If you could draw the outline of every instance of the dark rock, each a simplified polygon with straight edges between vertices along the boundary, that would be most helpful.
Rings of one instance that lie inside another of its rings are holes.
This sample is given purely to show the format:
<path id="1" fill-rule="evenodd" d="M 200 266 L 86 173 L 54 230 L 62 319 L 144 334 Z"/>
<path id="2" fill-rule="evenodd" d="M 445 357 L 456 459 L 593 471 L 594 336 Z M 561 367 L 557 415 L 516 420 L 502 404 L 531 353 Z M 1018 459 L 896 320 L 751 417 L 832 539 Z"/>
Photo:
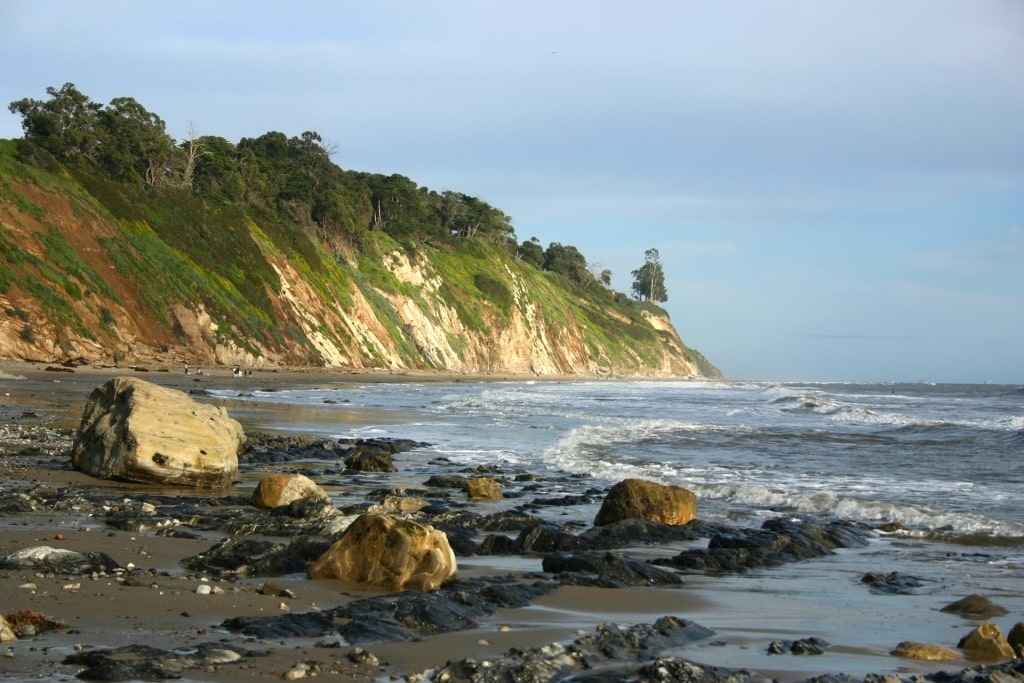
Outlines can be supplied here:
<path id="1" fill-rule="evenodd" d="M 433 680 L 470 681 L 474 683 L 546 683 L 550 681 L 570 681 L 577 683 L 611 682 L 632 680 L 687 681 L 692 680 L 723 681 L 730 680 L 724 674 L 717 678 L 706 679 L 672 676 L 666 665 L 652 672 L 657 676 L 662 671 L 665 675 L 655 678 L 642 678 L 636 663 L 651 659 L 653 654 L 668 648 L 678 648 L 713 635 L 712 631 L 697 624 L 673 617 L 664 617 L 652 625 L 638 625 L 625 629 L 615 625 L 603 624 L 592 633 L 584 636 L 567 645 L 556 643 L 524 650 L 512 649 L 499 659 L 485 660 L 465 659 L 448 663 L 435 673 Z M 756 680 L 760 683 L 763 679 L 733 678 L 734 681 Z M 679 672 L 682 668 L 676 667 L 673 673 Z"/>
<path id="2" fill-rule="evenodd" d="M 270 515 L 282 515 L 301 520 L 312 520 L 323 519 L 338 513 L 330 499 L 309 496 L 296 499 L 285 505 L 273 509 Z"/>
<path id="3" fill-rule="evenodd" d="M 881 573 L 869 572 L 862 577 L 861 582 L 868 585 L 874 592 L 889 594 L 913 594 L 917 588 L 923 587 L 924 583 L 920 578 L 895 572 L 885 574 Z"/>
<path id="4" fill-rule="evenodd" d="M 717 533 L 711 537 L 707 548 L 686 550 L 673 558 L 656 560 L 657 564 L 667 565 L 691 571 L 700 571 L 712 574 L 718 573 L 741 572 L 757 568 L 767 567 L 829 555 L 835 548 L 865 545 L 872 532 L 865 527 L 843 522 L 831 522 L 827 525 L 782 518 L 765 521 L 761 529 L 737 529 Z"/>
<path id="5" fill-rule="evenodd" d="M 638 683 L 773 683 L 774 679 L 746 670 L 736 670 L 704 665 L 673 657 L 664 657 L 638 668 L 634 681 Z"/>
<path id="6" fill-rule="evenodd" d="M 786 654 L 787 653 L 797 655 L 822 655 L 831 646 L 828 642 L 820 638 L 814 637 L 807 638 L 793 641 L 787 640 L 780 640 L 771 642 L 768 647 L 767 652 L 770 655 Z"/>
<path id="7" fill-rule="evenodd" d="M 713 524 L 698 520 L 694 520 L 684 525 L 670 525 L 655 521 L 632 518 L 589 529 L 579 536 L 591 549 L 610 549 L 630 545 L 643 544 L 648 545 L 665 544 L 707 538 L 726 529 L 723 525 Z"/>
<path id="8" fill-rule="evenodd" d="M 343 438 L 338 440 L 338 445 L 353 447 L 361 447 L 364 452 L 373 452 L 394 454 L 428 447 L 432 444 L 401 438 Z"/>
<path id="9" fill-rule="evenodd" d="M 501 534 L 491 534 L 486 537 L 479 547 L 479 553 L 486 555 L 517 555 L 521 550 L 517 540 Z"/>
<path id="10" fill-rule="evenodd" d="M 589 662 L 595 662 L 602 658 L 620 661 L 642 661 L 650 659 L 666 649 L 682 647 L 711 637 L 715 632 L 694 622 L 672 616 L 664 616 L 651 625 L 640 624 L 625 628 L 608 624 L 599 625 L 594 633 L 586 635 L 574 641 L 574 647 Z"/>
<path id="11" fill-rule="evenodd" d="M 599 578 L 612 586 L 675 585 L 684 583 L 683 579 L 675 572 L 662 569 L 647 563 L 611 552 L 581 552 L 579 553 L 553 553 L 545 556 L 542 565 L 544 572 L 558 574 L 563 583 L 580 584 L 586 582 L 579 579 L 579 575 L 588 574 Z"/>
<path id="12" fill-rule="evenodd" d="M 316 561 L 330 546 L 330 540 L 317 536 L 304 535 L 296 537 L 289 543 L 276 542 L 264 539 L 253 539 L 242 537 L 229 537 L 218 542 L 206 552 L 183 559 L 180 563 L 191 571 L 213 573 L 219 575 L 230 574 L 255 577 L 264 576 L 280 576 L 293 573 L 304 573 L 308 562 Z"/>
<path id="13" fill-rule="evenodd" d="M 223 629 L 266 640 L 279 640 L 285 638 L 314 638 L 337 633 L 336 625 L 328 612 L 316 612 L 298 613 L 292 612 L 271 616 L 246 617 L 242 616 L 229 618 L 222 623 Z"/>
<path id="14" fill-rule="evenodd" d="M 70 655 L 63 660 L 63 664 L 72 664 L 86 667 L 76 675 L 84 680 L 117 681 L 146 680 L 150 681 L 180 678 L 188 670 L 242 661 L 247 656 L 263 654 L 251 652 L 246 649 L 222 643 L 210 642 L 179 650 L 165 650 L 151 646 L 135 644 L 111 649 L 88 650 Z"/>
<path id="15" fill-rule="evenodd" d="M 576 536 L 546 524 L 537 524 L 522 530 L 516 542 L 522 552 L 546 553 L 558 551 L 568 551 L 586 548 L 585 544 Z"/>
<path id="16" fill-rule="evenodd" d="M 455 489 L 463 491 L 468 491 L 468 478 L 464 476 L 451 474 L 432 475 L 423 485 L 434 488 L 446 488 Z"/>
<path id="17" fill-rule="evenodd" d="M 123 567 L 104 552 L 87 552 L 83 553 L 66 549 L 46 546 L 38 546 L 24 549 L 0 558 L 0 569 L 13 570 L 29 570 L 68 574 L 77 574 L 108 573 Z"/>
<path id="18" fill-rule="evenodd" d="M 557 587 L 557 583 L 541 581 L 525 582 L 506 577 L 498 578 L 451 581 L 440 589 L 425 593 L 414 591 L 384 594 L 357 600 L 335 609 L 305 614 L 290 613 L 263 617 L 236 617 L 223 622 L 224 629 L 263 639 L 276 639 L 288 637 L 320 637 L 339 635 L 352 645 L 364 645 L 377 642 L 402 642 L 412 640 L 424 635 L 451 632 L 475 627 L 477 619 L 505 608 L 522 607 Z"/>
<path id="19" fill-rule="evenodd" d="M 942 608 L 941 612 L 952 613 L 968 619 L 988 619 L 1009 614 L 1005 608 L 992 602 L 989 598 L 975 594 L 973 594 L 962 599 L 949 604 Z"/>
<path id="20" fill-rule="evenodd" d="M 389 452 L 368 451 L 364 446 L 355 446 L 353 452 L 345 458 L 346 469 L 353 472 L 366 472 L 389 473 L 398 471 Z"/>

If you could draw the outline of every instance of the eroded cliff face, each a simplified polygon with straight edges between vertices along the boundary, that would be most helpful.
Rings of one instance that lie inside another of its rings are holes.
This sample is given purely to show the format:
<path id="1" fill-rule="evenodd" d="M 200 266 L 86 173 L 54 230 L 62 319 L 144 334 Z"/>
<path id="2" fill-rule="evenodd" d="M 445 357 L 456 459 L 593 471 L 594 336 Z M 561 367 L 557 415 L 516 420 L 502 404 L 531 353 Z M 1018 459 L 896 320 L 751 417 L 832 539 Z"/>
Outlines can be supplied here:
<path id="1" fill-rule="evenodd" d="M 131 364 L 192 364 L 196 366 L 375 368 L 395 370 L 431 369 L 455 372 L 598 376 L 654 375 L 697 378 L 717 374 L 699 355 L 686 348 L 668 318 L 645 312 L 643 320 L 631 320 L 613 311 L 603 312 L 625 331 L 605 330 L 599 334 L 578 309 L 580 304 L 536 278 L 528 282 L 526 267 L 507 259 L 491 265 L 511 298 L 502 307 L 463 287 L 459 306 L 453 305 L 450 274 L 443 272 L 424 248 L 410 254 L 398 246 L 384 253 L 380 263 L 400 286 L 391 289 L 359 280 L 355 269 L 342 296 L 339 285 L 316 285 L 282 254 L 268 250 L 266 257 L 280 286 L 267 293 L 273 309 L 260 335 L 241 333 L 224 310 L 216 310 L 200 297 L 177 300 L 159 309 L 145 305 L 156 282 L 144 282 L 124 272 L 111 245 L 121 239 L 126 228 L 100 210 L 85 210 L 69 197 L 26 183 L 18 183 L 8 195 L 28 197 L 32 210 L 0 196 L 0 245 L 18 245 L 7 250 L 8 268 L 14 252 L 21 254 L 16 275 L 0 282 L 0 358 L 56 363 Z M 56 260 L 45 236 L 56 230 L 75 255 Z M 643 331 L 634 344 L 625 333 Z M 472 324 L 466 324 L 466 310 L 472 311 Z"/>

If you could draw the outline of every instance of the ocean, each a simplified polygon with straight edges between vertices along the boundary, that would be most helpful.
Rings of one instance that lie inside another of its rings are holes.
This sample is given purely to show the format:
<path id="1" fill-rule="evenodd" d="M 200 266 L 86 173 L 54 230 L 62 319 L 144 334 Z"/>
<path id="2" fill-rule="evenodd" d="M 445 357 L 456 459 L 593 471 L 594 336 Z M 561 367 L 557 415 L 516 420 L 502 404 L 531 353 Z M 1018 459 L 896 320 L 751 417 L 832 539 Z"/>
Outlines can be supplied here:
<path id="1" fill-rule="evenodd" d="M 782 680 L 800 678 L 820 664 L 764 658 L 765 634 L 792 629 L 792 637 L 818 636 L 845 644 L 820 670 L 854 674 L 890 671 L 901 665 L 887 653 L 902 639 L 953 645 L 977 623 L 939 613 L 940 607 L 970 594 L 982 594 L 1010 610 L 998 623 L 1005 632 L 1024 617 L 1024 387 L 996 385 L 639 381 L 380 382 L 326 382 L 293 389 L 260 390 L 258 379 L 213 392 L 245 426 L 330 437 L 404 437 L 431 444 L 395 457 L 400 472 L 381 481 L 416 488 L 432 474 L 495 465 L 504 475 L 537 474 L 542 482 L 540 497 L 594 494 L 629 476 L 683 486 L 697 494 L 699 518 L 752 528 L 773 517 L 852 520 L 873 526 L 892 525 L 867 549 L 841 551 L 837 556 L 733 577 L 692 579 L 713 605 L 692 618 L 724 635 L 718 645 L 701 648 L 694 658 L 705 663 L 772 671 Z M 539 514 L 577 533 L 590 526 L 600 504 L 599 498 L 585 503 L 541 508 Z M 897 572 L 921 580 L 913 595 L 875 596 L 859 580 L 868 572 Z M 553 609 L 579 629 L 608 618 L 607 610 L 585 617 L 579 609 L 547 606 L 537 613 L 538 623 L 548 623 Z M 659 615 L 627 611 L 612 616 L 621 621 L 651 621 Z M 525 502 L 521 494 L 499 504 L 510 508 Z M 913 671 L 951 666 L 914 663 Z"/>
<path id="2" fill-rule="evenodd" d="M 292 419 L 264 427 L 335 437 L 400 437 L 431 443 L 426 455 L 446 458 L 457 466 L 494 465 L 537 473 L 584 475 L 573 478 L 555 477 L 560 486 L 608 486 L 628 476 L 683 486 L 697 494 L 702 518 L 733 523 L 740 519 L 776 516 L 781 513 L 902 525 L 907 533 L 975 545 L 1003 545 L 1024 542 L 1024 387 L 998 385 L 761 383 L 641 381 L 493 382 L 326 384 L 307 389 L 218 393 L 242 402 L 296 406 Z M 231 410 L 244 416 L 253 406 Z"/>

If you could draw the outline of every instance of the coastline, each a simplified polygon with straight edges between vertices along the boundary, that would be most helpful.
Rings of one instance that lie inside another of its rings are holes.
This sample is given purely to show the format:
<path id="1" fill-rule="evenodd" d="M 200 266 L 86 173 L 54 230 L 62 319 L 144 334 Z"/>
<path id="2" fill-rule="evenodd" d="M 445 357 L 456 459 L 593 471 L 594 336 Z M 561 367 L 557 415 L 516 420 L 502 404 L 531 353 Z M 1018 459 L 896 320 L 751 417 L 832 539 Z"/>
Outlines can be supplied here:
<path id="1" fill-rule="evenodd" d="M 799 638 L 826 633 L 832 639 L 844 629 L 842 621 L 828 624 L 827 610 L 835 611 L 828 575 L 818 561 L 763 573 L 755 579 L 689 577 L 690 589 L 658 588 L 607 589 L 565 586 L 526 607 L 499 611 L 476 628 L 413 641 L 367 646 L 381 663 L 355 665 L 346 658 L 349 648 L 319 648 L 316 639 L 259 640 L 219 631 L 217 627 L 227 617 L 268 615 L 324 609 L 381 592 L 360 586 L 287 577 L 273 580 L 294 592 L 294 599 L 260 594 L 265 578 L 206 582 L 181 567 L 181 559 L 207 550 L 216 538 L 189 539 L 158 535 L 156 529 L 133 531 L 110 529 L 100 520 L 80 517 L 72 510 L 0 516 L 0 555 L 41 544 L 84 552 L 103 551 L 122 564 L 130 563 L 153 570 L 153 582 L 147 586 L 126 586 L 109 577 L 30 576 L 18 571 L 0 572 L 0 594 L 6 595 L 5 614 L 26 607 L 70 624 L 70 632 L 51 631 L 34 639 L 2 644 L 11 655 L 0 659 L 0 674 L 12 680 L 74 680 L 77 668 L 60 661 L 78 648 L 110 647 L 137 641 L 166 648 L 188 648 L 214 639 L 267 653 L 238 663 L 185 672 L 186 680 L 233 681 L 280 677 L 300 662 L 321 662 L 317 676 L 337 680 L 365 681 L 403 677 L 464 657 L 500 657 L 511 648 L 525 649 L 573 639 L 602 621 L 652 621 L 666 614 L 678 614 L 699 623 L 742 618 L 745 611 L 771 612 L 773 603 L 749 604 L 749 593 L 735 592 L 739 582 L 762 581 L 766 597 L 792 583 L 812 596 L 790 615 L 772 615 L 774 632 L 758 635 L 761 624 L 745 624 L 721 635 L 737 643 L 731 655 L 739 666 L 745 649 L 753 662 L 763 641 L 782 636 Z M 319 368 L 256 372 L 251 378 L 233 378 L 228 368 L 211 376 L 187 376 L 173 369 L 76 368 L 74 373 L 49 372 L 37 365 L 0 364 L 0 401 L 13 425 L 50 424 L 66 429 L 75 425 L 89 391 L 108 377 L 128 373 L 185 391 L 212 386 L 284 387 L 357 382 L 534 381 L 534 377 L 460 375 L 449 373 L 325 372 Z M 0 459 L 0 473 L 5 482 L 73 491 L 86 489 L 116 502 L 127 499 L 154 499 L 168 492 L 98 480 L 67 469 L 61 455 L 44 453 Z M 487 557 L 459 558 L 460 574 L 470 578 L 504 572 L 539 571 L 539 559 Z M 905 670 L 920 672 L 961 670 L 969 662 L 909 662 L 870 652 L 879 672 Z M 786 657 L 773 669 L 756 671 L 783 681 L 801 681 L 819 674 L 819 661 Z M 887 613 L 878 617 L 897 624 L 894 633 L 916 634 L 913 617 L 894 601 L 885 601 Z M 863 658 L 866 653 L 838 651 L 832 659 L 839 673 L 847 655 Z M 223 594 L 201 595 L 194 591 L 205 582 L 221 587 Z M 676 549 L 647 548 L 636 552 L 652 555 Z M 828 560 L 831 571 L 850 557 Z M 203 497 L 188 491 L 178 491 L 177 498 Z"/>

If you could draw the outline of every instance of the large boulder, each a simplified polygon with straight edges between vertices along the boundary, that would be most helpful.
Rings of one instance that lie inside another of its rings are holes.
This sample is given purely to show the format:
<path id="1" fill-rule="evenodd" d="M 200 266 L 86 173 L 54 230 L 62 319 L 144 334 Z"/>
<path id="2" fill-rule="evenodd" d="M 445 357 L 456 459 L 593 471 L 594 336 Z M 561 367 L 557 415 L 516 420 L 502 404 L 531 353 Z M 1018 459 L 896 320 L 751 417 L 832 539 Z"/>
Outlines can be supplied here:
<path id="1" fill-rule="evenodd" d="M 1006 639 L 998 625 L 992 622 L 984 622 L 959 641 L 958 646 L 965 651 L 971 660 L 982 662 L 996 662 L 1015 658 L 1015 651 Z"/>
<path id="2" fill-rule="evenodd" d="M 269 474 L 259 481 L 251 497 L 251 504 L 260 509 L 268 510 L 287 505 L 304 498 L 329 499 L 329 494 L 313 480 L 303 474 Z"/>
<path id="3" fill-rule="evenodd" d="M 437 589 L 446 581 L 456 576 L 457 570 L 456 558 L 444 532 L 401 517 L 373 513 L 361 515 L 343 534 L 308 570 L 309 577 L 315 579 L 333 578 L 374 585 L 394 591 L 408 589 L 424 591 Z"/>
<path id="4" fill-rule="evenodd" d="M 116 377 L 94 389 L 87 401 L 81 422 L 74 439 L 72 462 L 74 468 L 98 478 L 123 480 L 147 484 L 186 486 L 201 488 L 222 488 L 231 484 L 238 473 L 238 453 L 245 439 L 241 424 L 228 416 L 224 408 L 198 403 L 183 392 L 163 387 L 132 377 Z"/>
<path id="5" fill-rule="evenodd" d="M 645 519 L 675 526 L 683 525 L 695 519 L 697 514 L 695 495 L 687 489 L 672 485 L 664 485 L 649 481 L 636 479 L 626 479 L 613 486 L 609 491 L 595 519 L 594 526 L 603 526 L 627 519 Z"/>

